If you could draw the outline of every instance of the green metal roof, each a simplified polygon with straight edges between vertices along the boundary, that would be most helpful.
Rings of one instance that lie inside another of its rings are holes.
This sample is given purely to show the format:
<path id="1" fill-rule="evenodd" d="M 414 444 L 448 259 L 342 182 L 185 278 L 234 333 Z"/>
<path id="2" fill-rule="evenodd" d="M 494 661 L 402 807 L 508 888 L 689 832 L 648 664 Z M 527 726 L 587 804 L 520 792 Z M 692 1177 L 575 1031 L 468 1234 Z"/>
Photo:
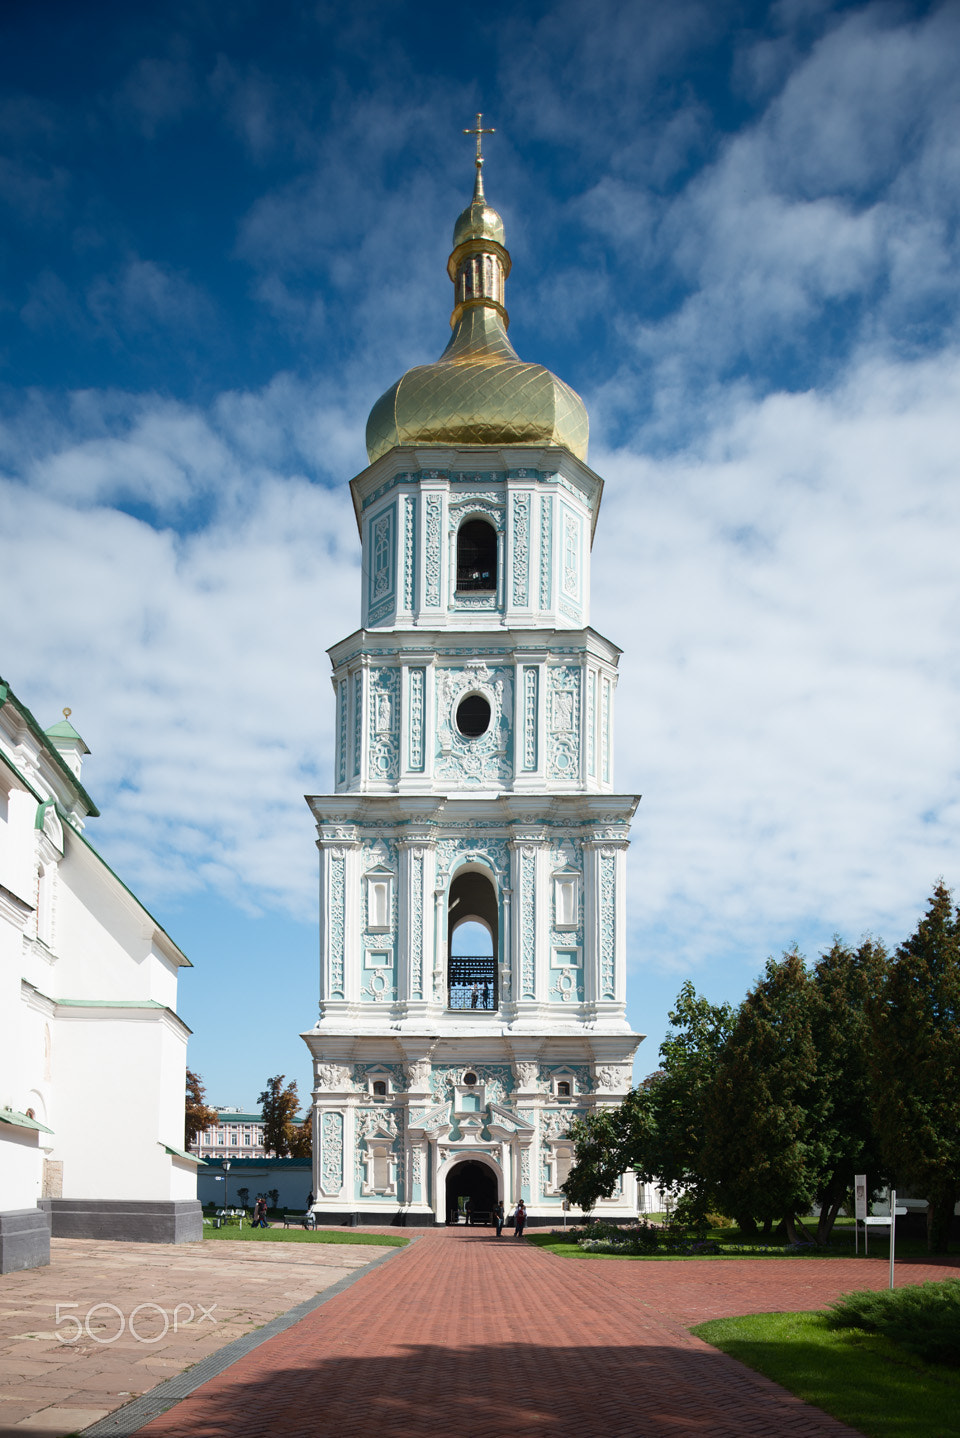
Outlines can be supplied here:
<path id="1" fill-rule="evenodd" d="M 206 1161 L 200 1158 L 196 1155 L 173 1146 L 159 1141 L 168 1154 L 190 1161 L 200 1166 L 208 1166 Z"/>
<path id="2" fill-rule="evenodd" d="M 83 739 L 68 719 L 65 718 L 57 723 L 47 728 L 44 732 L 49 739 L 74 739 L 83 745 L 85 752 L 90 752 Z"/>
<path id="3" fill-rule="evenodd" d="M 61 1007 L 117 1008 L 134 1009 L 165 1009 L 169 1007 L 155 1000 L 81 999 L 56 998 L 50 1001 Z"/>
<path id="4" fill-rule="evenodd" d="M 52 1130 L 26 1114 L 5 1107 L 0 1109 L 0 1121 L 16 1126 L 35 1130 L 45 1133 L 53 1134 Z"/>
<path id="5" fill-rule="evenodd" d="M 240 1158 L 232 1157 L 228 1159 L 231 1165 L 231 1177 L 235 1177 L 237 1169 L 257 1169 L 288 1166 L 310 1168 L 311 1158 L 293 1158 L 289 1157 L 279 1158 Z M 210 1155 L 207 1161 L 208 1166 L 220 1166 L 222 1161 L 214 1155 Z"/>
<path id="6" fill-rule="evenodd" d="M 74 791 L 82 800 L 86 806 L 90 816 L 99 818 L 100 812 L 89 795 L 64 760 L 30 711 L 17 697 L 8 683 L 0 677 L 0 709 L 7 701 L 12 702 L 25 721 L 28 727 L 55 763 Z"/>

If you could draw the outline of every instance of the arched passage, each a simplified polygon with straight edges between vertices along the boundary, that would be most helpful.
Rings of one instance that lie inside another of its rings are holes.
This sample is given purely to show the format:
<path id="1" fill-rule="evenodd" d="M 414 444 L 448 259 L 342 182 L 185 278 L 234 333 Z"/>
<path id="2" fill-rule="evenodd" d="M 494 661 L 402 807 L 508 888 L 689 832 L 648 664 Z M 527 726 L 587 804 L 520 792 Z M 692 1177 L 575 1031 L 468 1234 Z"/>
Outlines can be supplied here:
<path id="1" fill-rule="evenodd" d="M 488 1223 L 498 1198 L 498 1181 L 495 1171 L 484 1163 L 474 1160 L 464 1160 L 455 1164 L 448 1174 L 446 1181 L 446 1214 L 448 1223 L 458 1222 L 468 1200 L 470 1204 L 470 1218 L 475 1222 Z"/>
<path id="2" fill-rule="evenodd" d="M 459 871 L 451 883 L 448 900 L 448 1007 L 463 1010 L 496 1010 L 498 1006 L 499 911 L 496 890 L 490 878 L 480 870 L 471 868 Z M 454 943 L 455 932 L 469 925 L 470 951 L 465 953 L 463 945 Z"/>

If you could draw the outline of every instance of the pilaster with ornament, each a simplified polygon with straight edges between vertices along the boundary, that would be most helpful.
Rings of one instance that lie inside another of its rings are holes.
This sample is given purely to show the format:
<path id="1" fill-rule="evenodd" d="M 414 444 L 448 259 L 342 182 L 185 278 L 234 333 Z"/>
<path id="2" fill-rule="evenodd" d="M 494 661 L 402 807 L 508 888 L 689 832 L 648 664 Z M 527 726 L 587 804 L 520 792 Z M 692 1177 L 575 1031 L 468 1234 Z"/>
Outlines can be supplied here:
<path id="1" fill-rule="evenodd" d="M 351 678 L 351 723 L 352 741 L 351 770 L 353 778 L 362 780 L 363 776 L 366 731 L 364 698 L 365 680 L 365 661 L 361 661 L 361 665 L 353 671 Z"/>
<path id="2" fill-rule="evenodd" d="M 415 608 L 417 588 L 417 545 L 417 497 L 411 494 L 406 496 L 403 507 L 404 522 L 403 549 L 403 609 L 406 615 L 412 616 Z"/>
<path id="3" fill-rule="evenodd" d="M 409 774 L 422 781 L 426 765 L 426 691 L 427 659 L 422 663 L 405 662 L 402 667 L 401 742 L 401 776 Z"/>
<path id="4" fill-rule="evenodd" d="M 426 940 L 429 928 L 425 921 L 429 913 L 429 897 L 434 887 L 435 857 L 434 845 L 429 832 L 409 831 L 400 842 L 400 930 L 399 997 L 406 1002 L 424 1002 L 430 994 L 429 970 L 432 965 L 432 957 Z"/>
<path id="5" fill-rule="evenodd" d="M 446 548 L 444 537 L 447 531 L 446 502 L 448 485 L 446 478 L 437 471 L 423 471 L 420 478 L 422 510 L 421 541 L 421 572 L 418 585 L 418 593 L 422 598 L 418 606 L 418 613 L 436 617 L 443 608 L 447 588 L 446 579 Z"/>
<path id="6" fill-rule="evenodd" d="M 540 554 L 539 577 L 539 599 L 541 611 L 546 612 L 550 610 L 552 601 L 552 525 L 554 500 L 552 495 L 544 494 L 540 500 Z"/>
<path id="7" fill-rule="evenodd" d="M 341 787 L 346 783 L 348 759 L 348 687 L 346 679 L 341 679 L 337 685 L 336 697 L 337 709 L 337 787 Z"/>
<path id="8" fill-rule="evenodd" d="M 542 937 L 543 926 L 538 917 L 542 909 L 542 859 L 543 837 L 539 830 L 528 830 L 516 835 L 508 844 L 512 854 L 512 886 L 514 893 L 513 920 L 513 992 L 515 1000 L 520 1003 L 535 1001 L 542 990 L 544 959 Z"/>
<path id="9" fill-rule="evenodd" d="M 624 1003 L 626 959 L 624 913 L 624 879 L 627 838 L 600 836 L 583 841 L 585 895 L 584 972 L 586 1001 L 596 1003 Z"/>
<path id="10" fill-rule="evenodd" d="M 321 856 L 321 973 L 320 1002 L 356 999 L 358 984 L 356 965 L 348 962 L 348 955 L 357 952 L 360 941 L 358 918 L 360 910 L 359 895 L 360 844 L 353 824 L 321 823 L 318 844 Z"/>
<path id="11" fill-rule="evenodd" d="M 507 603 L 508 610 L 528 611 L 531 606 L 531 564 L 533 513 L 533 490 L 525 485 L 519 487 L 510 481 L 508 570 Z M 526 471 L 518 471 L 518 478 L 526 479 Z"/>

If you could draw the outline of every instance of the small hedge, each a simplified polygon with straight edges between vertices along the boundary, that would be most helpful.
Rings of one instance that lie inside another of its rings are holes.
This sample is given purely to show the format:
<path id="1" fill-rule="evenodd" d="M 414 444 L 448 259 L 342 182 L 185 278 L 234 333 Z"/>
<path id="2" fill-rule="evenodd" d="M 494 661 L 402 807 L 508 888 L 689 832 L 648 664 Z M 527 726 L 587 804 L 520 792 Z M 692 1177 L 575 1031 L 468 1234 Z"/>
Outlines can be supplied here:
<path id="1" fill-rule="evenodd" d="M 692 1233 L 677 1225 L 658 1226 L 641 1219 L 637 1224 L 619 1227 L 599 1220 L 569 1231 L 566 1237 L 585 1252 L 637 1257 L 644 1256 L 682 1257 L 687 1256 L 735 1256 L 780 1255 L 821 1252 L 813 1242 L 764 1247 L 754 1244 L 739 1244 L 724 1242 Z"/>
<path id="2" fill-rule="evenodd" d="M 881 1334 L 929 1362 L 960 1366 L 960 1279 L 947 1279 L 886 1291 L 856 1291 L 845 1295 L 824 1314 L 830 1328 L 855 1328 Z"/>

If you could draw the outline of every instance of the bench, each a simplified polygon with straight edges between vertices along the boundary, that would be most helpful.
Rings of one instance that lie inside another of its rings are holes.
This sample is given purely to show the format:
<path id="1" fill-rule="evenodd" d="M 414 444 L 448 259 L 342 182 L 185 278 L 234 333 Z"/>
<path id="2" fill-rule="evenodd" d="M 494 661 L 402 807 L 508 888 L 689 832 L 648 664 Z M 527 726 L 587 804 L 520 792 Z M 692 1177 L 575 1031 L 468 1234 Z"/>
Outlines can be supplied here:
<path id="1" fill-rule="evenodd" d="M 285 1229 L 291 1226 L 299 1226 L 305 1229 L 313 1229 L 315 1226 L 315 1219 L 313 1213 L 284 1213 L 282 1217 L 282 1224 Z"/>
<path id="2" fill-rule="evenodd" d="M 241 1209 L 231 1209 L 221 1208 L 216 1211 L 213 1221 L 213 1227 L 219 1228 L 236 1220 L 241 1228 L 246 1214 L 245 1210 Z"/>

